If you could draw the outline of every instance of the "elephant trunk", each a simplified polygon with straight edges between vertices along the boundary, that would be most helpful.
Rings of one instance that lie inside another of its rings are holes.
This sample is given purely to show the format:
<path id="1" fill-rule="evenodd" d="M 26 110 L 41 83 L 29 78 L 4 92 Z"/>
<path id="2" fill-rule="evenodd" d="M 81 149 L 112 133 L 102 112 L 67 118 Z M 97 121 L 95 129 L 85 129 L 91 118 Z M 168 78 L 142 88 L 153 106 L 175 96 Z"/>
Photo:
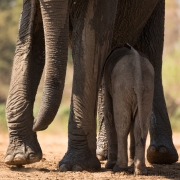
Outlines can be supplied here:
<path id="1" fill-rule="evenodd" d="M 43 93 L 40 109 L 37 116 L 34 121 L 33 131 L 38 131 L 46 129 L 53 120 L 58 110 L 62 97 L 64 86 L 66 70 L 67 63 L 68 39 L 68 0 L 59 0 L 55 1 L 49 0 L 40 0 L 42 16 L 44 29 L 45 41 L 45 49 L 46 53 L 45 54 L 46 58 L 45 65 L 45 78 L 44 82 Z"/>

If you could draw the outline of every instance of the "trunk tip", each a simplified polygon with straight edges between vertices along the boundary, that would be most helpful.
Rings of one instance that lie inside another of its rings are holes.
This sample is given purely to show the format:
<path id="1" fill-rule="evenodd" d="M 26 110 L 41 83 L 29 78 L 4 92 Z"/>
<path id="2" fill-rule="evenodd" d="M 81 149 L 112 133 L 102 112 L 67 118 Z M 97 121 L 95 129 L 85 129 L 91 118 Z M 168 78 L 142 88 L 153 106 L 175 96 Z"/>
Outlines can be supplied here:
<path id="1" fill-rule="evenodd" d="M 42 124 L 40 121 L 39 123 L 36 117 L 34 120 L 33 128 L 31 129 L 35 132 L 40 131 L 42 131 L 48 128 L 48 125 L 42 125 Z"/>

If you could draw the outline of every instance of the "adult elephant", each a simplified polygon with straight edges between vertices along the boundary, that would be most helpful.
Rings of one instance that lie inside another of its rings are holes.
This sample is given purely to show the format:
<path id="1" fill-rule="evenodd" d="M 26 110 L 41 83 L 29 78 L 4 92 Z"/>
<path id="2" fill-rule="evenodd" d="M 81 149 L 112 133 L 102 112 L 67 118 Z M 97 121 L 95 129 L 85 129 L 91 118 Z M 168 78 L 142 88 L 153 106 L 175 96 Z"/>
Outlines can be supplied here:
<path id="1" fill-rule="evenodd" d="M 172 134 L 164 98 L 163 91 L 161 73 L 164 30 L 164 8 L 165 4 L 164 0 L 125 1 L 119 0 L 88 0 L 84 1 L 78 0 L 38 0 L 24 0 L 16 51 L 14 60 L 12 76 L 6 110 L 10 141 L 6 155 L 5 160 L 7 164 L 21 165 L 38 161 L 42 158 L 42 153 L 36 135 L 35 131 L 43 130 L 47 128 L 54 118 L 59 107 L 63 89 L 66 69 L 68 42 L 68 32 L 69 34 L 69 43 L 72 47 L 74 70 L 73 83 L 68 131 L 68 149 L 63 159 L 59 162 L 60 171 L 74 170 L 93 169 L 100 169 L 100 164 L 96 156 L 96 115 L 98 91 L 104 63 L 107 56 L 111 49 L 117 46 L 121 46 L 128 42 L 138 50 L 147 55 L 155 69 L 155 88 L 154 105 L 153 110 L 156 118 L 151 122 L 150 134 L 151 132 L 151 144 L 148 153 L 151 157 L 148 161 L 159 163 L 172 163 L 177 161 L 178 157 L 172 141 Z M 41 77 L 45 63 L 45 76 L 42 103 L 38 114 L 34 121 L 33 112 L 33 105 L 38 85 Z"/>

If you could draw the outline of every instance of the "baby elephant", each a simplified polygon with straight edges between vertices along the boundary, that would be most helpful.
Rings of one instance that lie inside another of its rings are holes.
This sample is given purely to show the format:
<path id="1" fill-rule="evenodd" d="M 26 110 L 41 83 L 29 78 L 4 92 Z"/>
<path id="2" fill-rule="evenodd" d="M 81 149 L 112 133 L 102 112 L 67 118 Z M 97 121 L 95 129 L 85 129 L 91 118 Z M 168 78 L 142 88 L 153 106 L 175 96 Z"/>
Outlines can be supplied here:
<path id="1" fill-rule="evenodd" d="M 104 72 L 104 78 L 103 78 L 105 98 L 105 122 L 108 139 L 108 161 L 105 167 L 109 169 L 113 168 L 113 171 L 124 171 L 128 170 L 127 138 L 130 131 L 130 161 L 131 165 L 134 165 L 134 173 L 143 175 L 147 174 L 147 170 L 145 164 L 145 145 L 150 122 L 150 118 L 152 110 L 153 97 L 154 87 L 154 72 L 153 68 L 151 64 L 147 58 L 140 54 L 133 48 L 127 44 L 121 48 L 115 48 L 108 57 L 105 65 Z"/>

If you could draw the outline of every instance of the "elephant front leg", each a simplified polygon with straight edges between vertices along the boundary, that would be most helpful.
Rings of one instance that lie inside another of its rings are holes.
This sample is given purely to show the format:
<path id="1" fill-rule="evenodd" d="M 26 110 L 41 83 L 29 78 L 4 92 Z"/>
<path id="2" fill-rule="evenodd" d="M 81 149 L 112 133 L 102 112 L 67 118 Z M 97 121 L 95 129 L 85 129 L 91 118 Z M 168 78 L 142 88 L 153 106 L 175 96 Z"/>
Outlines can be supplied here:
<path id="1" fill-rule="evenodd" d="M 32 1 L 29 1 L 24 4 L 22 13 L 21 22 L 14 61 L 10 88 L 6 108 L 6 113 L 9 135 L 9 145 L 5 157 L 5 163 L 9 165 L 22 165 L 32 163 L 39 161 L 42 157 L 42 152 L 39 144 L 37 138 L 36 133 L 32 131 L 33 123 L 33 107 L 35 96 L 37 89 L 42 73 L 44 65 L 44 53 L 45 51 L 43 27 L 40 12 L 38 8 L 38 4 Z M 32 16 L 27 16 L 28 12 Z M 36 19 L 36 21 L 33 20 Z"/>
<path id="2" fill-rule="evenodd" d="M 112 30 L 116 13 L 115 11 L 111 12 L 112 9 L 116 10 L 117 2 L 107 0 L 102 3 L 98 0 L 99 1 L 84 1 L 85 5 L 83 7 L 80 12 L 79 19 L 75 19 L 78 21 L 74 25 L 73 30 L 74 28 L 72 40 L 74 67 L 73 88 L 71 102 L 71 108 L 68 129 L 68 150 L 66 154 L 63 159 L 59 163 L 59 167 L 60 171 L 65 171 L 70 170 L 74 171 L 91 170 L 96 170 L 100 168 L 100 163 L 96 156 L 96 121 L 97 103 L 98 91 L 101 78 L 102 69 L 107 55 L 110 47 L 112 36 Z"/>
<path id="3" fill-rule="evenodd" d="M 151 143 L 147 151 L 147 158 L 150 163 L 156 163 L 160 164 L 173 163 L 178 160 L 178 155 L 173 143 L 172 138 L 172 132 L 168 115 L 164 96 L 162 82 L 162 54 L 163 50 L 164 30 L 164 0 L 160 0 L 151 16 L 146 25 L 141 35 L 139 42 L 137 46 L 138 50 L 142 52 L 147 55 L 154 68 L 155 72 L 155 85 L 153 105 L 153 115 L 151 119 L 150 125 L 150 129 Z"/>

